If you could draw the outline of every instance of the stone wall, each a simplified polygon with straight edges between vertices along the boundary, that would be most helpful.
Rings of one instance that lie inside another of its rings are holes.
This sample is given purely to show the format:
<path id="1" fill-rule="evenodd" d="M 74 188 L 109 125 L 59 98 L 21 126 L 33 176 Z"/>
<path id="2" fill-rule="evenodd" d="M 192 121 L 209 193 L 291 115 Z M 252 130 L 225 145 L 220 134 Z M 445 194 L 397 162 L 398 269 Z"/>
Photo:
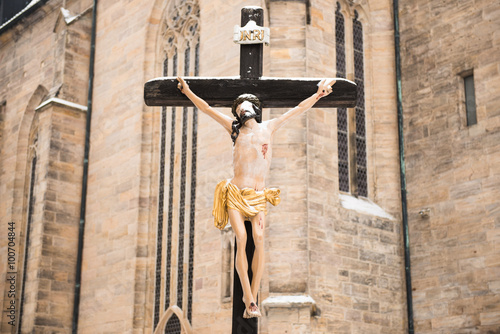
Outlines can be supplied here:
<path id="1" fill-rule="evenodd" d="M 16 258 L 17 280 L 15 301 L 17 305 L 16 322 L 20 320 L 21 315 L 20 302 L 23 294 L 22 332 L 45 331 L 70 331 L 72 324 L 72 314 L 75 279 L 77 242 L 80 206 L 85 125 L 85 107 L 80 105 L 86 103 L 90 18 L 85 14 L 68 26 L 60 15 L 61 1 L 49 1 L 0 35 L 0 100 L 3 104 L 2 121 L 0 193 L 2 198 L 0 209 L 2 231 L 7 231 L 7 222 L 14 222 L 16 227 Z M 8 324 L 4 306 L 14 300 L 8 296 L 9 287 L 4 285 L 7 266 L 7 238 L 1 238 L 0 245 L 3 268 L 0 269 L 0 283 L 2 315 L 2 332 L 11 332 L 16 328 Z M 89 5 L 91 1 L 66 1 L 66 8 L 75 13 L 82 13 Z M 32 178 L 32 159 L 36 155 L 36 167 Z M 29 233 L 29 248 L 26 252 L 27 237 Z M 32 211 L 28 210 L 32 198 Z M 23 273 L 26 281 L 23 287 Z"/>
<path id="2" fill-rule="evenodd" d="M 146 42 L 148 23 L 154 2 L 115 2 L 101 1 L 98 5 L 97 34 L 91 141 L 88 193 L 82 280 L 82 291 L 80 308 L 79 333 L 125 332 L 144 327 L 147 275 L 146 268 L 148 234 L 150 176 L 151 172 L 151 113 L 144 112 L 143 92 Z"/>
<path id="3" fill-rule="evenodd" d="M 500 81 L 498 55 L 500 51 L 500 8 L 495 0 L 458 3 L 454 1 L 400 1 L 401 34 L 405 142 L 407 170 L 413 291 L 416 333 L 497 333 L 500 328 L 500 251 L 499 247 L 500 215 L 498 201 L 500 185 L 500 98 Z M 478 123 L 467 127 L 462 75 L 473 72 Z"/>
<path id="4" fill-rule="evenodd" d="M 25 300 L 22 326 L 23 332 L 54 330 L 69 331 L 72 327 L 72 311 L 74 295 L 79 222 L 83 155 L 85 130 L 85 112 L 79 108 L 73 108 L 53 102 L 37 110 L 39 114 L 36 173 L 34 189 L 35 204 L 30 232 L 30 246 L 27 257 L 26 285 L 24 289 Z"/>
<path id="5" fill-rule="evenodd" d="M 429 1 L 425 3 L 401 2 L 401 23 L 406 152 L 413 268 L 415 324 L 418 333 L 488 333 L 499 329 L 499 219 L 497 202 L 499 181 L 499 75 L 498 6 L 491 1 L 476 1 L 474 5 Z M 406 325 L 400 206 L 398 152 L 393 45 L 392 2 L 386 0 L 340 1 L 348 30 L 356 9 L 364 30 L 366 115 L 368 174 L 368 199 L 359 199 L 338 191 L 336 116 L 335 109 L 315 109 L 287 124 L 275 137 L 273 163 L 267 185 L 282 188 L 282 204 L 268 209 L 266 237 L 266 268 L 260 298 L 266 315 L 260 321 L 260 333 L 405 333 Z M 145 107 L 142 99 L 144 82 L 161 74 L 161 53 L 158 49 L 162 16 L 168 1 L 152 1 L 99 1 L 89 183 L 79 330 L 83 333 L 118 332 L 152 332 L 158 196 L 160 108 Z M 82 105 L 86 105 L 90 11 L 68 26 L 58 13 L 63 2 L 52 0 L 22 23 L 0 37 L 0 104 L 6 100 L 2 121 L 0 194 L 8 200 L 0 202 L 1 227 L 5 232 L 8 221 L 24 222 L 29 138 L 36 109 L 45 98 L 55 97 Z M 71 318 L 80 171 L 79 167 L 84 113 L 54 102 L 37 112 L 44 166 L 37 175 L 33 256 L 30 263 L 26 320 L 27 330 L 68 330 Z M 231 39 L 233 26 L 240 23 L 240 7 L 254 5 L 265 8 L 266 26 L 271 27 L 271 46 L 264 48 L 264 75 L 302 77 L 335 77 L 335 2 L 323 0 L 301 1 L 240 1 L 230 3 L 202 0 L 200 4 L 200 76 L 235 76 L 239 70 L 239 48 Z M 231 325 L 231 300 L 226 297 L 225 253 L 232 242 L 232 232 L 214 229 L 211 213 L 214 187 L 221 179 L 231 178 L 231 139 L 212 119 L 200 113 L 198 127 L 193 319 L 191 326 L 196 333 L 226 333 Z M 479 124 L 466 127 L 462 75 L 474 71 Z M 65 1 L 72 13 L 83 13 L 92 3 L 88 1 Z M 281 115 L 285 109 L 265 110 L 264 119 Z M 5 268 L 1 268 L 0 291 L 5 292 Z M 1 261 L 6 258 L 5 240 L 0 240 Z M 430 208 L 428 217 L 418 214 Z"/>
<path id="6" fill-rule="evenodd" d="M 309 293 L 316 302 L 319 314 L 311 319 L 311 333 L 403 333 L 406 327 L 403 261 L 400 214 L 399 182 L 397 138 L 397 125 L 395 99 L 392 12 L 389 1 L 362 1 L 355 5 L 340 1 L 345 20 L 346 36 L 347 76 L 352 75 L 353 61 L 350 32 L 356 11 L 363 26 L 365 102 L 367 141 L 368 179 L 368 199 L 356 199 L 352 196 L 338 191 L 337 120 L 335 110 L 314 110 L 307 114 L 308 215 L 309 283 Z M 335 43 L 327 43 L 335 38 L 335 8 L 331 2 L 312 2 L 311 19 L 307 34 L 308 76 L 326 76 L 335 75 Z M 358 210 L 366 203 L 370 203 L 379 213 Z M 346 205 L 350 201 L 354 201 L 354 206 Z"/>

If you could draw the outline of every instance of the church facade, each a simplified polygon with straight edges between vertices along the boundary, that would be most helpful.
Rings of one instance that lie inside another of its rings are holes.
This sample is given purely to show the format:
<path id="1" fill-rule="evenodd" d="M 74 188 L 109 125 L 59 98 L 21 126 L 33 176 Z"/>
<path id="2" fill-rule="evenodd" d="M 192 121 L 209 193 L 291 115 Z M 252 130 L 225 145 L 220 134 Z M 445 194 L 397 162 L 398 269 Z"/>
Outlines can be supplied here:
<path id="1" fill-rule="evenodd" d="M 500 333 L 500 78 L 500 5 L 490 0 L 457 3 L 453 1 L 364 0 L 252 1 L 160 0 L 151 1 L 33 0 L 14 7 L 5 0 L 0 3 L 0 300 L 2 333 L 223 333 L 231 332 L 234 235 L 229 225 L 223 232 L 214 227 L 212 215 L 213 192 L 218 181 L 232 177 L 232 140 L 215 121 L 191 107 L 148 107 L 143 103 L 144 83 L 159 76 L 229 77 L 239 75 L 239 46 L 232 42 L 233 27 L 240 24 L 240 8 L 249 5 L 263 7 L 271 44 L 264 47 L 264 77 L 340 77 L 355 81 L 358 90 L 356 108 L 314 108 L 279 131 L 273 142 L 273 160 L 267 184 L 281 188 L 281 205 L 268 208 L 266 235 L 266 267 L 260 290 L 259 333 Z M 279 116 L 287 109 L 264 107 L 263 120 Z"/>

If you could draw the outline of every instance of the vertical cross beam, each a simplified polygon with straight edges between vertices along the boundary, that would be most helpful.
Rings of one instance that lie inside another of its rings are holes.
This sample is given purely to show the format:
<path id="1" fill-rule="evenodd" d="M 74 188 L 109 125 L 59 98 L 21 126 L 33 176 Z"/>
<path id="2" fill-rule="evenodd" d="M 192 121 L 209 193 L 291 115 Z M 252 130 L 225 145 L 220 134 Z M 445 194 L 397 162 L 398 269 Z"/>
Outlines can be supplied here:
<path id="1" fill-rule="evenodd" d="M 249 334 L 258 334 L 258 318 L 244 319 L 243 317 L 243 313 L 245 309 L 245 305 L 242 300 L 243 296 L 243 292 L 242 285 L 236 270 L 234 265 L 233 272 L 233 301 L 232 334 L 238 334 L 242 333 Z M 255 247 L 252 232 L 251 221 L 245 221 L 245 228 L 247 235 L 247 243 L 245 251 L 248 263 L 248 275 L 250 283 L 252 282 L 253 273 L 251 268 Z M 236 260 L 237 245 L 235 241 L 235 247 L 234 256 Z"/>
<path id="2" fill-rule="evenodd" d="M 263 69 L 263 43 L 257 44 L 240 44 L 240 78 L 186 78 L 187 83 L 200 97 L 213 107 L 231 107 L 235 98 L 240 94 L 249 93 L 256 95 L 267 108 L 280 107 L 293 107 L 316 92 L 319 78 L 303 78 L 299 79 L 279 78 L 270 78 L 262 79 Z M 192 102 L 176 88 L 178 83 L 176 77 L 163 77 L 150 80 L 145 84 L 144 93 L 144 100 L 148 106 L 192 106 Z M 258 334 L 258 323 L 257 318 L 247 319 L 242 318 L 245 306 L 242 300 L 243 291 L 236 269 L 234 267 L 232 334 Z M 337 77 L 337 81 L 333 88 L 333 93 L 317 102 L 314 107 L 336 108 L 340 107 L 351 108 L 355 106 L 357 90 L 354 82 Z M 241 10 L 241 26 L 246 26 L 250 21 L 254 21 L 256 26 L 264 27 L 263 9 L 258 7 L 246 7 Z M 248 261 L 248 275 L 251 282 L 252 272 L 251 267 L 255 246 L 253 238 L 251 223 L 247 221 L 245 225 L 247 236 L 246 254 Z"/>
<path id="3" fill-rule="evenodd" d="M 243 291 L 240 279 L 237 273 L 235 264 L 233 271 L 233 299 L 232 334 L 238 334 L 242 333 L 253 334 L 258 334 L 258 323 L 257 318 L 243 319 L 243 313 L 245 309 L 245 305 L 242 300 L 243 296 Z M 263 73 L 263 43 L 257 44 L 242 44 L 240 47 L 240 79 L 259 79 Z M 258 26 L 264 26 L 263 9 L 258 7 L 244 7 L 241 11 L 241 26 L 243 27 L 251 20 L 255 21 Z M 245 227 L 247 235 L 247 243 L 245 251 L 248 263 L 248 276 L 251 285 L 253 275 L 252 270 L 252 263 L 255 247 L 252 230 L 252 225 L 250 221 L 245 221 Z M 235 240 L 235 259 L 234 263 L 236 263 L 236 254 L 237 248 Z"/>
<path id="4" fill-rule="evenodd" d="M 242 44 L 240 47 L 240 75 L 241 79 L 258 79 L 262 77 L 263 69 L 263 43 L 257 44 Z M 263 9 L 258 7 L 244 7 L 241 11 L 241 26 L 244 26 L 251 20 L 255 21 L 258 26 L 264 26 L 264 20 Z"/>

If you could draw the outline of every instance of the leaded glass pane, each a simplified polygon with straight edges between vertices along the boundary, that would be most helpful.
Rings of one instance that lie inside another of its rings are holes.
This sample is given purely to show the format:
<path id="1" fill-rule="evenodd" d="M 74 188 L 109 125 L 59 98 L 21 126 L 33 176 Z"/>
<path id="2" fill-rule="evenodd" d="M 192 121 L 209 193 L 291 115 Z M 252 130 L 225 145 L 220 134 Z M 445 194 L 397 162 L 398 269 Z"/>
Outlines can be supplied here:
<path id="1" fill-rule="evenodd" d="M 194 254 L 194 244 L 195 222 L 195 213 L 196 191 L 197 154 L 197 135 L 198 113 L 197 108 L 193 108 L 192 144 L 191 151 L 192 162 L 191 167 L 191 180 L 190 215 L 189 249 L 188 278 L 188 303 L 187 316 L 189 321 L 192 322 L 192 311 L 193 289 L 193 276 Z M 199 76 L 199 41 L 197 41 L 195 49 L 195 76 Z"/>
<path id="2" fill-rule="evenodd" d="M 171 136 L 170 141 L 170 152 L 169 181 L 168 196 L 169 200 L 168 205 L 167 232 L 166 239 L 167 237 L 167 245 L 166 252 L 167 250 L 166 260 L 165 293 L 165 311 L 170 305 L 170 293 L 171 271 L 171 266 L 172 240 L 173 208 L 173 194 L 174 186 L 175 164 L 175 145 L 176 137 L 175 139 L 176 119 L 176 109 L 175 107 L 171 109 L 171 128 L 170 132 Z M 174 60 L 177 58 L 175 56 Z"/>
<path id="3" fill-rule="evenodd" d="M 353 21 L 353 35 L 354 57 L 354 63 L 355 81 L 357 85 L 357 100 L 355 117 L 356 119 L 356 137 L 357 169 L 358 195 L 363 196 L 368 196 L 367 174 L 366 170 L 367 166 L 366 155 L 366 131 L 365 108 L 364 79 L 364 65 L 363 42 L 363 29 L 362 24 L 358 19 L 358 12 L 355 10 L 355 17 Z"/>
<path id="4" fill-rule="evenodd" d="M 186 183 L 186 174 L 187 152 L 187 137 L 188 107 L 183 107 L 182 124 L 182 133 L 181 164 L 180 191 L 179 214 L 179 222 L 178 255 L 177 282 L 177 305 L 182 308 L 183 303 L 184 273 L 184 251 L 185 213 Z"/>
<path id="5" fill-rule="evenodd" d="M 348 129 L 347 108 L 337 108 L 337 126 L 338 162 L 339 184 L 339 191 L 349 192 L 350 187 L 349 182 L 349 159 L 348 136 Z M 345 42 L 345 35 L 344 18 L 340 11 L 342 6 L 337 2 L 335 29 L 336 39 L 336 61 L 337 77 L 345 77 L 346 73 Z"/>
<path id="6" fill-rule="evenodd" d="M 161 280 L 163 245 L 163 232 L 164 210 L 164 198 L 165 168 L 166 140 L 167 108 L 162 106 L 161 123 L 160 157 L 159 176 L 158 210 L 157 221 L 157 243 L 156 256 L 155 279 L 155 296 L 154 319 L 154 328 L 158 324 L 160 313 L 161 285 Z M 168 75 L 168 58 L 166 58 L 164 62 L 163 73 L 164 77 Z"/>
<path id="7" fill-rule="evenodd" d="M 336 45 L 336 61 L 337 77 L 345 78 L 346 74 L 346 70 L 345 47 L 345 35 L 344 18 L 340 11 L 341 7 L 337 1 L 336 19 L 335 23 Z"/>
<path id="8" fill-rule="evenodd" d="M 173 315 L 169 320 L 164 333 L 181 333 L 181 322 L 192 319 L 194 241 L 195 221 L 197 133 L 198 111 L 191 107 L 167 107 L 161 123 L 160 168 L 160 188 L 159 201 L 164 202 L 163 208 L 159 204 L 158 223 L 158 244 L 163 242 L 165 258 L 161 260 L 162 252 L 158 251 L 157 260 L 161 265 L 157 272 L 155 292 L 155 328 L 163 313 L 174 304 L 181 309 L 185 315 L 180 319 Z M 169 56 L 164 65 L 164 76 L 188 76 L 192 73 L 197 76 L 199 72 L 199 24 L 196 19 L 199 15 L 199 6 L 196 0 L 183 0 L 177 2 L 164 19 L 166 29 L 163 33 L 165 53 Z M 176 48 L 182 45 L 188 45 L 182 53 Z M 164 300 L 164 304 L 158 307 L 160 300 Z M 160 220 L 164 221 L 165 227 L 161 225 Z M 189 249 L 188 260 L 185 255 Z M 187 301 L 183 298 L 186 293 Z M 189 242 L 189 247 L 184 246 Z"/>
<path id="9" fill-rule="evenodd" d="M 467 125 L 469 126 L 477 124 L 476 105 L 475 99 L 474 78 L 473 74 L 463 78 L 464 80 L 465 95 L 466 105 Z"/>
<path id="10" fill-rule="evenodd" d="M 181 326 L 179 319 L 176 314 L 173 314 L 169 320 L 168 321 L 166 325 L 164 333 L 167 334 L 180 334 L 182 329 Z"/>
<path id="11" fill-rule="evenodd" d="M 350 191 L 349 190 L 349 177 L 348 148 L 347 144 L 348 140 L 347 137 L 348 137 L 346 132 L 338 131 L 338 151 L 339 185 L 339 190 L 346 192 Z"/>

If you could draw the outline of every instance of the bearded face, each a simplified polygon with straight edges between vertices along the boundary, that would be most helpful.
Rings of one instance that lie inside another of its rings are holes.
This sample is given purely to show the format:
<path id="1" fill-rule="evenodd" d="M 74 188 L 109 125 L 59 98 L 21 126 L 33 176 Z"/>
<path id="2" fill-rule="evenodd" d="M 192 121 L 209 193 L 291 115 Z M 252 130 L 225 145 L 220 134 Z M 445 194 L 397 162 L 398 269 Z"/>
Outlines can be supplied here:
<path id="1" fill-rule="evenodd" d="M 241 125 L 244 123 L 244 118 L 255 118 L 258 123 L 262 123 L 261 110 L 261 104 L 259 100 L 255 95 L 249 94 L 243 94 L 236 98 L 232 107 L 232 112 L 233 114 Z"/>
<path id="2" fill-rule="evenodd" d="M 237 107 L 236 111 L 239 116 L 240 120 L 240 124 L 243 125 L 250 119 L 254 118 L 254 119 L 258 117 L 258 115 L 252 103 L 248 101 L 244 101 Z"/>
<path id="3" fill-rule="evenodd" d="M 239 131 L 242 126 L 250 119 L 254 118 L 258 124 L 262 122 L 261 104 L 257 97 L 251 94 L 241 94 L 234 102 L 232 108 L 232 114 L 237 118 L 232 124 L 232 129 L 231 136 L 234 145 L 235 143 L 240 131 Z"/>

